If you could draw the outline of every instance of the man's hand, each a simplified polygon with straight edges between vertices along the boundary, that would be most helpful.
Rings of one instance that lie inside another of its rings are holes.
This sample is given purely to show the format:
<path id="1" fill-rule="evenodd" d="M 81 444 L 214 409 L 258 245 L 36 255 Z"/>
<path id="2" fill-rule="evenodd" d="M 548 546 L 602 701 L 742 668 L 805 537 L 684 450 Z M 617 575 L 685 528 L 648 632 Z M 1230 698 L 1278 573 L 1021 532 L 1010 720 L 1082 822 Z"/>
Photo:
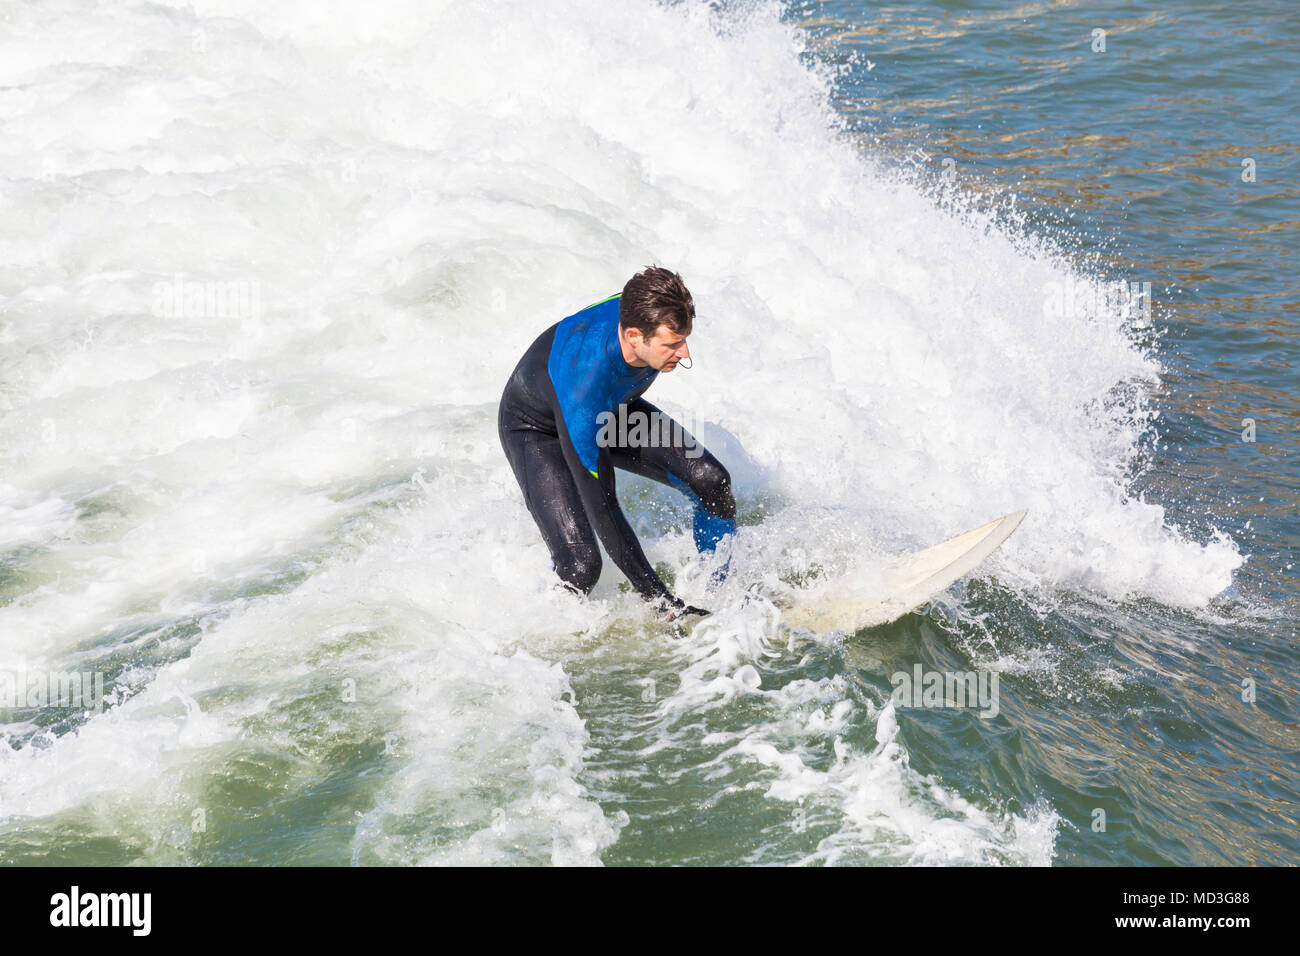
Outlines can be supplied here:
<path id="1" fill-rule="evenodd" d="M 692 615 L 706 616 L 712 612 L 692 606 L 687 605 L 679 599 L 666 599 L 661 603 L 659 608 L 662 620 L 666 623 L 678 622 L 683 624 L 685 618 Z"/>

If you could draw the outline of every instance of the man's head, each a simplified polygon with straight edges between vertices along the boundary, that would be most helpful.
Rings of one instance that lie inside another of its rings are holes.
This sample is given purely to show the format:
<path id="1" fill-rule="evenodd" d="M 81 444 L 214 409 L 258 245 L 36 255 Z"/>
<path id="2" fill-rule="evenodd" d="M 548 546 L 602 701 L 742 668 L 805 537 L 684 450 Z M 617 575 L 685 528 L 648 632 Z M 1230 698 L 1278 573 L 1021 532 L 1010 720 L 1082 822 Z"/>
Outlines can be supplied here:
<path id="1" fill-rule="evenodd" d="M 636 367 L 650 366 L 661 372 L 670 372 L 681 359 L 690 357 L 685 338 L 690 334 L 695 312 L 692 297 L 680 275 L 662 267 L 648 267 L 631 278 L 624 287 L 619 306 L 620 342 L 626 362 Z"/>

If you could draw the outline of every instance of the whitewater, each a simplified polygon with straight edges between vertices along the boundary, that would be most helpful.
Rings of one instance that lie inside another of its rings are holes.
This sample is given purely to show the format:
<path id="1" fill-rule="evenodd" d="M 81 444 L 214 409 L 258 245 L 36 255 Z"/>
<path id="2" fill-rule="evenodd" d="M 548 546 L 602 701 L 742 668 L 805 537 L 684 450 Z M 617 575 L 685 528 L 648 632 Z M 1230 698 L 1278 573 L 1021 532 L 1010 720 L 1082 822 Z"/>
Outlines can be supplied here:
<path id="1" fill-rule="evenodd" d="M 833 70 L 804 56 L 807 39 L 777 5 L 625 2 L 114 3 L 5 4 L 0 22 L 0 672 L 103 671 L 110 697 L 101 712 L 20 706 L 0 711 L 0 861 L 379 864 L 673 862 L 1051 863 L 1062 820 L 1051 800 L 1007 803 L 913 766 L 889 694 L 852 676 L 868 657 L 849 637 L 783 629 L 774 598 L 862 558 L 922 547 L 1022 507 L 1029 517 L 981 571 L 1032 617 L 1073 594 L 1197 613 L 1230 586 L 1244 556 L 1226 534 L 1190 535 L 1132 486 L 1157 416 L 1150 399 L 1163 371 L 1135 316 L 1096 297 L 1061 313 L 1043 306 L 1060 289 L 1109 281 L 1006 213 L 962 203 L 886 165 L 845 132 L 831 104 Z M 741 526 L 731 580 L 714 596 L 692 547 L 687 503 L 673 491 L 621 473 L 623 508 L 676 594 L 715 612 L 681 640 L 664 631 L 610 563 L 588 601 L 561 591 L 495 435 L 497 399 L 519 355 L 544 327 L 611 293 L 649 263 L 680 271 L 695 296 L 694 369 L 661 376 L 646 397 L 686 423 L 732 472 Z M 991 650 L 1007 674 L 1051 667 L 1034 651 Z M 726 812 L 744 827 L 702 841 L 690 822 Z M 958 588 L 947 610 L 974 619 Z"/>

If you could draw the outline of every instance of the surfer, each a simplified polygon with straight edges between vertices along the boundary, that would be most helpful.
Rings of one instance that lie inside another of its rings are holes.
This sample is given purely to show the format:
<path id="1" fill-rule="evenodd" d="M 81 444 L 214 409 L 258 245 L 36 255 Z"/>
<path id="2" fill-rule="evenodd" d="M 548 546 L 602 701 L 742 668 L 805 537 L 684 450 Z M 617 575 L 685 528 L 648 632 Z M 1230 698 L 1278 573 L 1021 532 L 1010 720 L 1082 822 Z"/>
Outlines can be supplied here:
<path id="1" fill-rule="evenodd" d="M 663 267 L 648 267 L 631 278 L 620 293 L 596 303 L 547 328 L 529 347 L 508 380 L 499 406 L 498 431 L 502 446 L 564 586 L 585 595 L 596 585 L 602 565 L 597 539 L 636 589 L 667 620 L 710 613 L 674 598 L 650 564 L 616 499 L 614 469 L 623 469 L 677 488 L 693 502 L 693 537 L 700 554 L 712 553 L 736 528 L 735 503 L 727 470 L 681 426 L 641 397 L 660 372 L 670 372 L 690 356 L 687 341 L 695 314 L 692 296 L 679 275 Z M 719 580 L 727 571 L 729 559 L 714 577 Z M 620 427 L 609 427 L 616 415 Z"/>

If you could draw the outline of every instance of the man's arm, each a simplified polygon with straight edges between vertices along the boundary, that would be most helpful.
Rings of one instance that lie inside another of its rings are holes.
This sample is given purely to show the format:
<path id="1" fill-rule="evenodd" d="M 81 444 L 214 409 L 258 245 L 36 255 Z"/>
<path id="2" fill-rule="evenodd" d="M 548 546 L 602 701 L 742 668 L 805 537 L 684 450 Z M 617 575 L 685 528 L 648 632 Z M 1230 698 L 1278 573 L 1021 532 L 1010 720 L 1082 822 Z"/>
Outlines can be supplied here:
<path id="1" fill-rule="evenodd" d="M 573 444 L 562 410 L 556 407 L 556 424 L 564 457 L 576 484 L 589 520 L 610 557 L 645 600 L 674 606 L 680 604 L 672 595 L 649 563 L 617 500 L 613 468 L 605 448 L 597 448 L 595 474 L 584 465 Z"/>

